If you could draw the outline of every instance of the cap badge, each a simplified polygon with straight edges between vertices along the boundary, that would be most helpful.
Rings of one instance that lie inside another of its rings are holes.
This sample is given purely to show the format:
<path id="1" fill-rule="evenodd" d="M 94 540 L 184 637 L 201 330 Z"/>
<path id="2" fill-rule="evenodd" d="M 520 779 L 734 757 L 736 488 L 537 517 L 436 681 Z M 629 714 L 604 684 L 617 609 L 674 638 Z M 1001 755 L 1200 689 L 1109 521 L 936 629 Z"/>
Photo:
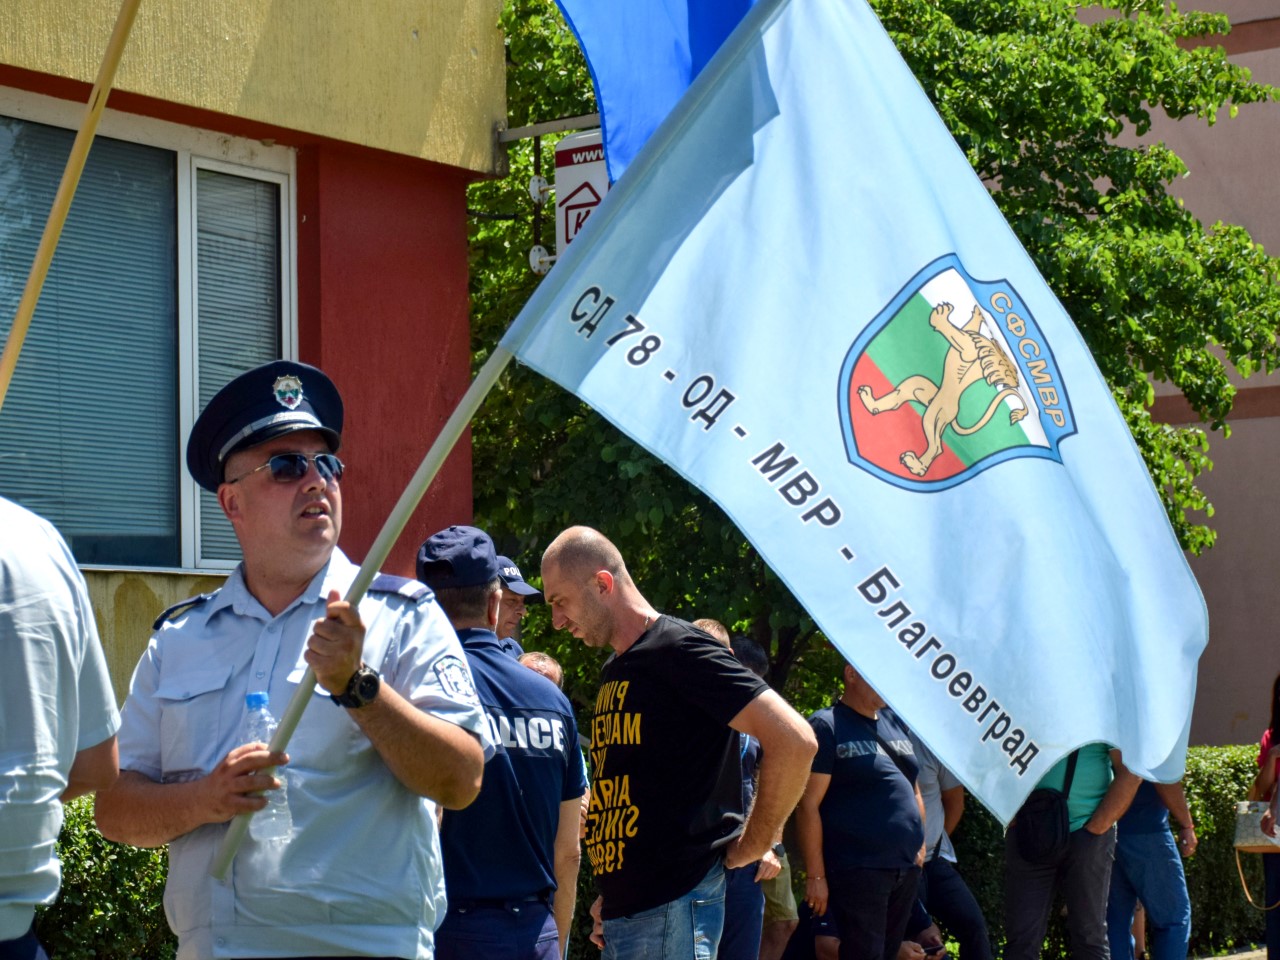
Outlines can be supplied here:
<path id="1" fill-rule="evenodd" d="M 281 405 L 290 410 L 297 409 L 303 398 L 303 388 L 300 379 L 293 375 L 288 375 L 277 378 L 273 387 L 273 393 L 275 398 Z"/>

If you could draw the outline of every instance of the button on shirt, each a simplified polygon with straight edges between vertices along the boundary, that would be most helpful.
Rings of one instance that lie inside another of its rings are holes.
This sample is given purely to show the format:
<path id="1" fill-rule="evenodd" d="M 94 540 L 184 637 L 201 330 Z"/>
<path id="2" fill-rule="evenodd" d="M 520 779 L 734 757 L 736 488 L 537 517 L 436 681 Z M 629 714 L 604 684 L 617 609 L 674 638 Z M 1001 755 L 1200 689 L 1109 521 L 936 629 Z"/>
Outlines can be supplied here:
<path id="1" fill-rule="evenodd" d="M 83 579 L 63 539 L 48 522 L 0 497 L 0 702 L 4 709 L 0 721 L 0 941 L 20 937 L 30 929 L 36 904 L 53 902 L 61 879 L 55 845 L 63 820 L 62 794 L 76 753 L 110 739 L 121 723 Z"/>
<path id="2" fill-rule="evenodd" d="M 208 871 L 228 824 L 206 824 L 170 843 L 165 911 L 179 937 L 179 960 L 217 956 L 322 955 L 333 951 L 405 957 L 430 957 L 433 931 L 443 911 L 444 891 L 435 805 L 400 785 L 351 716 L 318 685 L 287 749 L 292 761 L 284 768 L 295 835 L 285 844 L 261 843 L 248 837 L 237 853 L 228 882 L 213 881 Z M 329 562 L 287 609 L 274 618 L 249 592 L 238 567 L 215 597 L 179 613 L 157 631 L 135 671 L 120 733 L 120 766 L 166 784 L 207 775 L 239 741 L 248 691 L 267 690 L 273 714 L 280 717 L 307 669 L 303 656 L 314 620 L 324 618 L 329 590 L 345 595 L 358 570 L 336 549 Z M 488 755 L 493 748 L 457 637 L 435 600 L 369 592 L 358 606 L 366 630 L 363 658 L 387 684 L 419 708 L 479 735 Z"/>

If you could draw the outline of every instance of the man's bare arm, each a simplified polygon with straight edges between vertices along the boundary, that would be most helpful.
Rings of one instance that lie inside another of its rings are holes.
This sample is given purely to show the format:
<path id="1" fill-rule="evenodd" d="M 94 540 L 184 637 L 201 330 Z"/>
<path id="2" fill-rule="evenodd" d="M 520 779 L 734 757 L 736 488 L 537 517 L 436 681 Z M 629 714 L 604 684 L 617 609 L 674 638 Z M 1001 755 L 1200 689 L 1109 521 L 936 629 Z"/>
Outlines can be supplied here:
<path id="1" fill-rule="evenodd" d="M 1177 844 L 1179 852 L 1183 857 L 1191 857 L 1198 845 L 1198 838 L 1195 832 L 1194 823 L 1189 809 L 1183 784 L 1179 782 L 1172 784 L 1154 784 L 1156 792 L 1170 812 L 1173 819 L 1178 826 L 1178 839 Z"/>
<path id="2" fill-rule="evenodd" d="M 136 771 L 124 770 L 110 787 L 98 791 L 95 800 L 95 818 L 100 831 L 107 839 L 140 847 L 159 847 L 205 824 L 226 822 L 237 814 L 259 810 L 266 806 L 266 799 L 254 794 L 279 786 L 279 779 L 260 773 L 263 769 L 287 762 L 286 754 L 270 753 L 262 744 L 246 744 L 233 748 L 210 774 L 193 781 L 161 784 Z"/>
<path id="3" fill-rule="evenodd" d="M 466 807 L 479 792 L 484 759 L 479 737 L 457 725 L 419 710 L 388 684 L 383 684 L 376 698 L 364 707 L 347 710 L 398 780 L 408 789 L 453 810 Z M 365 631 L 356 609 L 341 599 L 337 591 L 329 591 L 326 618 L 316 622 L 304 658 L 314 671 L 319 685 L 332 694 L 341 694 L 361 664 Z"/>
<path id="4" fill-rule="evenodd" d="M 779 829 L 794 809 L 806 787 L 812 759 L 817 749 L 816 739 L 808 723 L 772 689 L 765 691 L 739 712 L 730 723 L 735 730 L 757 737 L 761 745 L 761 759 L 756 797 L 743 831 L 726 856 L 726 867 L 737 867 L 759 860 L 772 845 Z"/>
<path id="5" fill-rule="evenodd" d="M 949 837 L 954 831 L 963 814 L 965 802 L 965 795 L 963 786 L 957 786 L 940 792 L 940 798 L 943 810 L 943 829 Z"/>
<path id="6" fill-rule="evenodd" d="M 1123 763 L 1120 750 L 1112 749 L 1110 754 L 1114 772 L 1114 778 L 1096 809 L 1085 825 L 1085 829 L 1100 835 L 1110 829 L 1128 808 L 1141 783 L 1141 779 L 1127 769 Z"/>
<path id="7" fill-rule="evenodd" d="M 830 785 L 831 774 L 811 773 L 802 797 L 796 809 L 795 820 L 797 843 L 805 864 L 807 875 L 805 899 L 817 915 L 826 911 L 828 895 L 823 848 L 823 830 L 819 811 L 820 805 Z"/>
<path id="8" fill-rule="evenodd" d="M 576 889 L 581 856 L 579 837 L 580 811 L 580 800 L 576 798 L 560 803 L 558 827 L 554 844 L 554 869 L 557 886 L 554 903 L 554 916 L 560 941 L 560 956 L 564 957 L 576 904 Z"/>
<path id="9" fill-rule="evenodd" d="M 383 684 L 376 698 L 364 707 L 348 711 L 375 748 L 393 774 L 407 789 L 436 801 L 447 809 L 462 809 L 474 800 L 480 789 L 484 759 L 482 747 L 477 736 L 457 725 L 419 710 L 388 685 Z"/>
<path id="10" fill-rule="evenodd" d="M 63 803 L 82 795 L 109 787 L 118 776 L 118 755 L 117 738 L 113 735 L 105 741 L 77 752 L 68 774 L 68 783 L 60 798 Z"/>

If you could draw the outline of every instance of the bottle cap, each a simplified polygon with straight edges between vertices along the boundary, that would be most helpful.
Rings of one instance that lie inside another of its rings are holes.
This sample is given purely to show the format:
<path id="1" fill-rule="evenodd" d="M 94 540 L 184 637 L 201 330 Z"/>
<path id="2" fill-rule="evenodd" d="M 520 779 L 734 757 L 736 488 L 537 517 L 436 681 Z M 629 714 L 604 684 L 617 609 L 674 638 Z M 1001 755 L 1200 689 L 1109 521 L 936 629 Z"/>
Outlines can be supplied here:
<path id="1" fill-rule="evenodd" d="M 269 703 L 269 693 L 265 691 L 250 692 L 246 696 L 246 705 L 249 710 L 254 710 L 267 707 Z"/>

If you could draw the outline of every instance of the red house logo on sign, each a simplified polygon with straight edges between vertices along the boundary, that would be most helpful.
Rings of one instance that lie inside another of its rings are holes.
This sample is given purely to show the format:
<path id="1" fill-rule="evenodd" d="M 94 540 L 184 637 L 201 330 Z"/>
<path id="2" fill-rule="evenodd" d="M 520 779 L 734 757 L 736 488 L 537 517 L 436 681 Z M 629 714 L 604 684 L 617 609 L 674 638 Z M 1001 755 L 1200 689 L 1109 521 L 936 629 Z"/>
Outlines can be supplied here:
<path id="1" fill-rule="evenodd" d="M 557 252 L 562 252 L 582 227 L 591 213 L 600 203 L 609 186 L 607 172 L 599 129 L 567 136 L 557 144 L 555 153 L 557 210 L 556 225 Z"/>

